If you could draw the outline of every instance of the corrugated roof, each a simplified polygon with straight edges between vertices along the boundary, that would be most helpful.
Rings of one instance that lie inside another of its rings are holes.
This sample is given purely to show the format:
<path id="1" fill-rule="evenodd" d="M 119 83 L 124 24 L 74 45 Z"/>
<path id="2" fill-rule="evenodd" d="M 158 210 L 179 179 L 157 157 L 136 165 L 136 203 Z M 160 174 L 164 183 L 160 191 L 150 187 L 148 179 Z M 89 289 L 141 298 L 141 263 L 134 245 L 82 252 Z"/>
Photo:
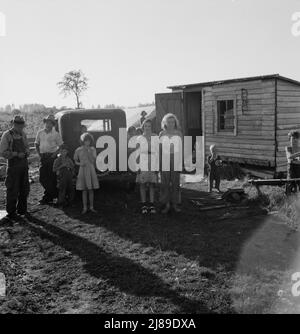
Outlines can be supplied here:
<path id="1" fill-rule="evenodd" d="M 203 82 L 199 83 L 190 84 L 182 85 L 170 86 L 167 88 L 172 89 L 183 89 L 190 88 L 198 86 L 210 86 L 240 82 L 252 81 L 261 80 L 279 79 L 293 84 L 298 85 L 300 86 L 300 82 L 280 75 L 281 74 L 273 74 L 269 75 L 251 77 L 240 78 L 234 79 L 230 79 L 218 81 Z"/>

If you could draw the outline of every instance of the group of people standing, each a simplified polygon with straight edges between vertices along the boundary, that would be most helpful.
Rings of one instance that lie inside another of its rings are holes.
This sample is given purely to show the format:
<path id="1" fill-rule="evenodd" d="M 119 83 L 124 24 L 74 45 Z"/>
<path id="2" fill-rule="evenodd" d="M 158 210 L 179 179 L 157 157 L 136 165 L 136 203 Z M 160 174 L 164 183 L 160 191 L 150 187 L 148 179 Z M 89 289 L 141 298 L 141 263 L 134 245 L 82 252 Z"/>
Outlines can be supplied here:
<path id="1" fill-rule="evenodd" d="M 43 205 L 54 204 L 54 200 L 58 199 L 55 204 L 61 208 L 71 203 L 74 197 L 73 179 L 75 172 L 75 165 L 79 166 L 76 185 L 76 189 L 82 191 L 83 209 L 84 215 L 88 210 L 88 199 L 90 211 L 95 212 L 94 205 L 94 190 L 99 188 L 95 167 L 96 157 L 96 150 L 93 146 L 93 137 L 88 133 L 83 133 L 80 139 L 82 145 L 75 151 L 74 160 L 69 155 L 69 148 L 64 144 L 60 134 L 55 130 L 56 121 L 54 116 L 50 115 L 43 120 L 44 124 L 44 128 L 38 132 L 35 141 L 35 147 L 40 159 L 40 165 L 39 174 L 40 182 L 44 189 L 44 194 L 39 203 Z M 30 149 L 24 129 L 26 125 L 23 116 L 15 116 L 13 120 L 11 129 L 3 133 L 0 144 L 0 155 L 7 160 L 7 167 L 5 184 L 7 189 L 6 194 L 6 203 L 7 219 L 14 220 L 25 217 L 27 213 L 27 201 L 30 189 L 29 174 L 29 165 L 28 160 L 30 153 Z"/>
<path id="2" fill-rule="evenodd" d="M 54 116 L 50 115 L 43 120 L 44 128 L 38 132 L 35 141 L 35 147 L 40 159 L 40 182 L 44 189 L 44 194 L 39 203 L 43 205 L 53 204 L 55 199 L 57 205 L 63 207 L 73 202 L 75 191 L 72 183 L 77 170 L 76 190 L 82 191 L 83 215 L 89 211 L 95 213 L 94 202 L 94 190 L 100 188 L 96 172 L 96 153 L 93 136 L 85 129 L 80 138 L 81 145 L 77 149 L 73 157 L 69 157 L 69 151 L 55 127 L 56 123 Z M 162 206 L 162 213 L 167 213 L 172 209 L 177 213 L 181 211 L 180 173 L 175 167 L 175 158 L 178 148 L 173 144 L 169 148 L 170 169 L 166 170 L 154 171 L 150 166 L 162 152 L 157 152 L 151 144 L 152 138 L 156 136 L 162 142 L 166 137 L 169 141 L 176 137 L 182 138 L 179 121 L 174 114 L 167 114 L 162 121 L 162 130 L 159 135 L 155 134 L 152 127 L 152 121 L 148 119 L 144 120 L 139 133 L 132 127 L 128 129 L 128 140 L 135 136 L 137 143 L 143 138 L 149 145 L 140 148 L 140 160 L 146 159 L 148 165 L 146 169 L 139 168 L 136 172 L 136 182 L 139 186 L 141 202 L 141 214 L 156 214 L 155 198 L 157 186 L 160 182 L 160 202 Z M 7 172 L 5 184 L 7 189 L 6 196 L 6 207 L 8 218 L 13 219 L 27 215 L 27 200 L 30 190 L 28 158 L 30 154 L 30 150 L 25 132 L 25 121 L 22 116 L 15 116 L 12 123 L 12 127 L 2 135 L 0 145 L 0 155 L 7 160 Z M 288 179 L 300 178 L 300 134 L 296 131 L 289 132 L 290 145 L 286 149 L 288 164 Z M 217 147 L 213 144 L 210 149 L 212 154 L 208 157 L 209 175 L 209 189 L 210 193 L 215 187 L 220 192 L 220 169 L 222 162 L 217 152 Z M 300 181 L 298 185 L 300 189 Z"/>
<path id="3" fill-rule="evenodd" d="M 35 141 L 35 147 L 40 159 L 40 167 L 39 171 L 40 181 L 44 191 L 40 204 L 44 205 L 55 204 L 59 206 L 64 206 L 70 204 L 74 197 L 73 178 L 77 169 L 76 190 L 82 191 L 83 215 L 89 211 L 96 212 L 94 206 L 94 190 L 100 188 L 96 172 L 96 151 L 93 136 L 85 131 L 81 136 L 81 145 L 75 152 L 73 157 L 69 157 L 69 151 L 55 127 L 56 123 L 54 116 L 50 115 L 43 120 L 44 128 L 38 132 Z M 6 207 L 8 218 L 15 219 L 27 215 L 27 199 L 30 191 L 28 158 L 30 154 L 30 150 L 24 129 L 26 125 L 22 116 L 16 116 L 13 120 L 11 129 L 5 132 L 2 136 L 0 146 L 0 155 L 8 161 L 6 181 L 7 194 Z M 141 210 L 143 214 L 149 213 L 156 214 L 155 200 L 156 186 L 159 182 L 159 177 L 161 182 L 160 201 L 163 207 L 162 212 L 167 214 L 173 206 L 174 212 L 180 212 L 181 195 L 180 190 L 180 173 L 174 170 L 174 156 L 177 148 L 172 147 L 170 154 L 170 171 L 153 172 L 150 167 L 148 171 L 138 170 L 136 180 L 140 188 L 141 204 Z M 162 131 L 159 136 L 161 138 L 166 137 L 170 139 L 175 136 L 182 137 L 179 123 L 175 115 L 167 114 L 162 121 Z M 140 158 L 158 153 L 151 151 L 151 138 L 155 135 L 152 130 L 152 121 L 145 119 L 142 125 L 142 131 L 138 134 L 147 140 L 149 148 L 145 152 L 141 152 Z M 149 191 L 149 200 L 146 199 Z M 58 199 L 56 203 L 53 202 Z"/>

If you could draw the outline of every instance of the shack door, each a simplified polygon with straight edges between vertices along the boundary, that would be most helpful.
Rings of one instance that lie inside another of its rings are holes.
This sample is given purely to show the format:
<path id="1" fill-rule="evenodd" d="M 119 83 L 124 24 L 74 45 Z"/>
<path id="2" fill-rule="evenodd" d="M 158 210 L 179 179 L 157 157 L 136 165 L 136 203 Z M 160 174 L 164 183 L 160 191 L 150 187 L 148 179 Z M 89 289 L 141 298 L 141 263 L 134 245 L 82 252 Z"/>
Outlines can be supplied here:
<path id="1" fill-rule="evenodd" d="M 155 95 L 156 103 L 156 131 L 159 133 L 161 130 L 161 123 L 164 116 L 169 113 L 172 113 L 176 115 L 180 123 L 182 129 L 184 132 L 185 127 L 185 123 L 183 111 L 183 94 L 181 93 L 166 93 L 162 94 L 157 94 Z"/>

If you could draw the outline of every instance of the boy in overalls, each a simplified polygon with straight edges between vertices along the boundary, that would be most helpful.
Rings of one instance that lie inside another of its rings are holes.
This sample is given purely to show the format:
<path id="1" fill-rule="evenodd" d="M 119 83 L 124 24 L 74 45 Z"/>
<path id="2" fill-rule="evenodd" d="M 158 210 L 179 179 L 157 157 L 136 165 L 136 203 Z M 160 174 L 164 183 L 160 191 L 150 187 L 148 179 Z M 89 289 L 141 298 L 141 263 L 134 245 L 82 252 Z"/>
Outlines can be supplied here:
<path id="1" fill-rule="evenodd" d="M 6 210 L 8 215 L 7 217 L 12 220 L 25 216 L 27 212 L 27 200 L 30 188 L 28 170 L 28 157 L 30 153 L 29 147 L 26 135 L 24 132 L 25 122 L 22 116 L 15 116 L 13 123 L 13 127 L 2 135 L 0 146 L 0 156 L 4 157 L 8 162 L 6 178 L 5 184 L 7 189 L 6 198 Z"/>

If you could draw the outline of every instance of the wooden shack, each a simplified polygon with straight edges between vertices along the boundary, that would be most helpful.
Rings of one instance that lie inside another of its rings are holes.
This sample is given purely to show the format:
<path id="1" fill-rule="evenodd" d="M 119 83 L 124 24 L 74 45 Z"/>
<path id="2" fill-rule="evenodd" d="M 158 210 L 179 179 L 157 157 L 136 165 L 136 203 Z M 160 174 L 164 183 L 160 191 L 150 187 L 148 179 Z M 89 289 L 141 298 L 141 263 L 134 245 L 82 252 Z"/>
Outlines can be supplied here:
<path id="1" fill-rule="evenodd" d="M 294 129 L 300 130 L 300 82 L 276 74 L 263 76 L 183 85 L 168 87 L 173 92 L 162 94 L 156 94 L 156 126 L 158 131 L 163 116 L 168 113 L 175 113 L 180 121 L 185 136 L 203 136 L 203 144 L 207 156 L 210 145 L 216 144 L 223 159 L 247 165 L 260 166 L 275 172 L 285 172 L 287 167 L 285 148 L 288 144 L 288 132 Z"/>

